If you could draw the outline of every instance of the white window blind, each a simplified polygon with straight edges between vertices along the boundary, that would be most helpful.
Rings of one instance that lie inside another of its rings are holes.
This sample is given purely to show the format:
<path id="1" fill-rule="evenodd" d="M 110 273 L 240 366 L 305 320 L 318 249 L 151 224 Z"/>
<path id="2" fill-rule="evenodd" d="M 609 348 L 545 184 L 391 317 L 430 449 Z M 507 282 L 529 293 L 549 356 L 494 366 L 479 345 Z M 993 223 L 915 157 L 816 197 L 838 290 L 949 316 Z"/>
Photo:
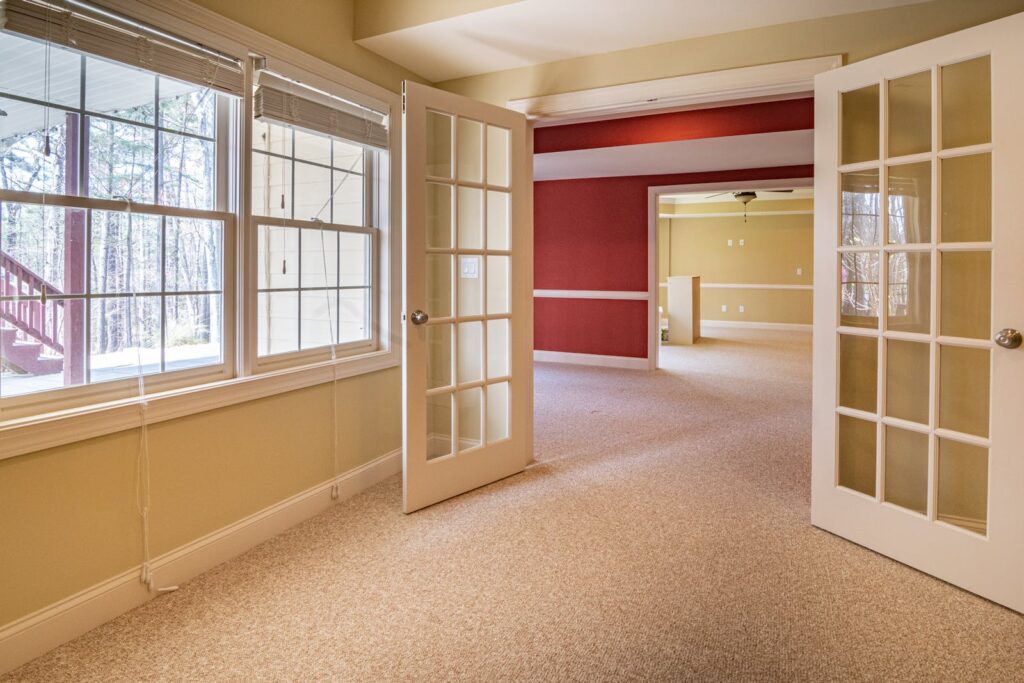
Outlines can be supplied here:
<path id="1" fill-rule="evenodd" d="M 243 95 L 243 72 L 239 61 L 206 48 L 74 0 L 0 0 L 0 26 L 3 30 L 64 46 L 158 73 L 176 79 L 206 86 L 236 96 Z"/>
<path id="2" fill-rule="evenodd" d="M 383 114 L 309 88 L 266 71 L 261 71 L 258 76 L 258 86 L 255 93 L 253 106 L 255 118 L 344 139 L 358 144 L 381 149 L 387 149 L 388 143 L 387 117 Z"/>

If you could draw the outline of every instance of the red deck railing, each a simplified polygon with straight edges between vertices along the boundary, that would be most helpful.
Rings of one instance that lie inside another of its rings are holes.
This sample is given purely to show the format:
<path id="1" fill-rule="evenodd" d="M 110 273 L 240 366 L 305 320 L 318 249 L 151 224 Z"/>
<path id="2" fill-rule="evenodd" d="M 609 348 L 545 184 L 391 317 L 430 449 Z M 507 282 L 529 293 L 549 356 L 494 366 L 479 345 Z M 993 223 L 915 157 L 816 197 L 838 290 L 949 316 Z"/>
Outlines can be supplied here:
<path id="1" fill-rule="evenodd" d="M 47 297 L 63 295 L 63 292 L 5 252 L 0 251 L 0 293 L 5 297 L 41 297 L 37 300 L 8 300 L 0 301 L 0 319 L 11 325 L 28 337 L 61 354 L 65 351 L 62 342 L 63 300 L 57 299 L 44 305 L 41 299 L 44 286 Z"/>

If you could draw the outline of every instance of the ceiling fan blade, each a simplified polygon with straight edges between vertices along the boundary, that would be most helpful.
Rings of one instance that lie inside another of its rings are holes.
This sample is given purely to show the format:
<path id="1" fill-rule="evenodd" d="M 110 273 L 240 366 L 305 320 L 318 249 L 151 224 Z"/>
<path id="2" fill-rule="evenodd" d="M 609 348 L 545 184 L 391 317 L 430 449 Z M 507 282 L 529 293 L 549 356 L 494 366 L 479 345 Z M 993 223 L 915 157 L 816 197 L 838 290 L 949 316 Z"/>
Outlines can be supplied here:
<path id="1" fill-rule="evenodd" d="M 720 193 L 714 194 L 706 196 L 705 195 L 705 199 L 709 199 L 720 196 L 734 194 L 731 192 L 722 192 Z"/>
<path id="2" fill-rule="evenodd" d="M 771 193 L 792 193 L 795 191 L 792 189 L 785 189 L 783 190 L 762 190 L 762 192 Z"/>

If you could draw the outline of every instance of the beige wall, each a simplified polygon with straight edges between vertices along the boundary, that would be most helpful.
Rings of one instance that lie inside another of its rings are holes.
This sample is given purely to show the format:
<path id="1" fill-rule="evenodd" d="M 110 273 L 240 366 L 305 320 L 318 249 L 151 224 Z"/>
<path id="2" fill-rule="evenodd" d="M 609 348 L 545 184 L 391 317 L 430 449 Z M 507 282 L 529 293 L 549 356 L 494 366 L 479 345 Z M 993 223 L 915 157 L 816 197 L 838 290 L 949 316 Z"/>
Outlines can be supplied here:
<path id="1" fill-rule="evenodd" d="M 704 284 L 746 284 L 811 285 L 813 281 L 813 215 L 757 215 L 766 211 L 812 211 L 813 203 L 809 200 L 784 200 L 755 202 L 749 205 L 746 222 L 742 216 L 659 219 L 659 283 L 670 275 L 700 275 Z M 721 289 L 701 288 L 702 319 L 756 322 L 810 324 L 812 313 L 812 292 L 807 290 Z M 690 205 L 662 204 L 658 213 L 687 215 L 742 212 L 742 205 L 736 201 L 719 203 Z M 660 305 L 667 309 L 666 288 L 661 288 Z M 739 305 L 744 306 L 744 313 L 739 312 Z M 802 275 L 795 274 L 798 268 L 802 269 Z"/>
<path id="2" fill-rule="evenodd" d="M 390 90 L 400 92 L 402 79 L 409 79 L 427 83 L 422 77 L 354 43 L 355 11 L 356 0 L 193 0 L 195 3 L 263 33 Z"/>
<path id="3" fill-rule="evenodd" d="M 354 21 L 354 36 L 357 40 L 387 33 L 520 1 L 515 0 L 355 0 Z"/>
<path id="4" fill-rule="evenodd" d="M 0 461 L 0 534 L 4 550 L 0 570 L 0 626 L 138 565 L 142 561 L 141 527 L 134 500 L 139 437 L 136 429 Z M 156 557 L 322 482 L 334 475 L 330 386 L 326 384 L 150 426 L 149 433 L 151 460 L 151 555 Z M 337 386 L 340 471 L 346 471 L 401 447 L 400 369 L 396 368 L 340 381 Z"/>
<path id="5" fill-rule="evenodd" d="M 936 0 L 929 2 L 889 9 L 767 27 L 583 57 L 442 82 L 438 87 L 501 105 L 510 99 L 551 94 L 674 76 L 829 55 L 842 54 L 852 62 L 1015 13 L 1024 11 L 1024 0 Z"/>

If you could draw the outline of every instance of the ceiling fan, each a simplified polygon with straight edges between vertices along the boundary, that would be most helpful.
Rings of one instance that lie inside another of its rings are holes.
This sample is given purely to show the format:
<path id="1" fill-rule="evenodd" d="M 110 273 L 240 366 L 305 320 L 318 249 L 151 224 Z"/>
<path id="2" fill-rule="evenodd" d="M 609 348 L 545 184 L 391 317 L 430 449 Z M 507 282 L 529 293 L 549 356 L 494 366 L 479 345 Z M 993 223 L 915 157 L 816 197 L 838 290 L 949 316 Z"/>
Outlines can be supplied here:
<path id="1" fill-rule="evenodd" d="M 754 191 L 737 191 L 733 192 L 723 192 L 706 196 L 705 199 L 709 199 L 729 194 L 732 194 L 734 198 L 742 203 L 744 208 L 744 222 L 746 222 L 747 214 L 747 205 L 752 201 L 758 197 L 758 193 Z M 763 190 L 762 193 L 792 193 L 794 189 L 786 189 L 784 190 Z"/>

